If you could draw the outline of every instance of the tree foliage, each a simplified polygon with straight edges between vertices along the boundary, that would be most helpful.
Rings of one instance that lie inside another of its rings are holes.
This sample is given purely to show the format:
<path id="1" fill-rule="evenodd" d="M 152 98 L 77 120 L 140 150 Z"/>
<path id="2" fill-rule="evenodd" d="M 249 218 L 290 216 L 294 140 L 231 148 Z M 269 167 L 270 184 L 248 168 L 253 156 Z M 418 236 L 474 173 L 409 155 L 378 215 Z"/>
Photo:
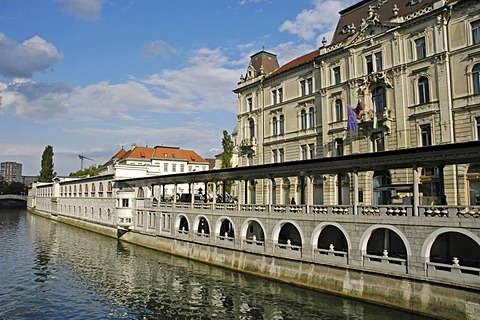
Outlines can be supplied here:
<path id="1" fill-rule="evenodd" d="M 0 176 L 0 194 L 14 194 L 16 195 L 27 194 L 27 189 L 25 185 L 23 183 L 19 182 L 13 182 L 9 183 L 5 181 L 3 177 Z"/>
<path id="2" fill-rule="evenodd" d="M 70 173 L 69 176 L 74 177 L 90 176 L 94 176 L 99 175 L 99 173 L 102 167 L 100 166 L 93 165 L 89 167 L 84 169 L 85 170 L 80 170 L 76 172 Z"/>
<path id="3" fill-rule="evenodd" d="M 222 142 L 223 152 L 221 158 L 221 168 L 229 168 L 233 165 L 231 165 L 231 161 L 233 154 L 234 145 L 230 135 L 227 130 L 223 130 L 223 137 Z"/>
<path id="4" fill-rule="evenodd" d="M 221 168 L 230 168 L 233 166 L 232 165 L 231 161 L 233 156 L 234 144 L 230 134 L 229 134 L 227 130 L 224 130 L 223 133 L 222 143 L 223 151 L 221 157 Z M 227 181 L 226 184 L 225 191 L 230 194 L 231 193 L 232 183 L 231 181 Z"/>
<path id="5" fill-rule="evenodd" d="M 54 172 L 54 167 L 53 158 L 54 154 L 52 146 L 48 145 L 45 149 L 42 155 L 41 166 L 41 170 L 38 179 L 39 182 L 51 182 L 56 175 L 56 172 Z"/>

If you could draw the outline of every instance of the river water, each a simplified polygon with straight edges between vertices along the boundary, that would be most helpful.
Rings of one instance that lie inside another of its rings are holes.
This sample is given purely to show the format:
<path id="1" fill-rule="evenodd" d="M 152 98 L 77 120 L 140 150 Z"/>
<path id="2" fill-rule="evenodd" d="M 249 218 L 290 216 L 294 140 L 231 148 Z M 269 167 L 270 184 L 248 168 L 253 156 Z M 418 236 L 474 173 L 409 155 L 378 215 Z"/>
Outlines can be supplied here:
<path id="1" fill-rule="evenodd" d="M 110 238 L 30 214 L 24 209 L 0 207 L 0 319 L 396 319 L 428 319 L 401 311 L 342 298 L 250 276 L 172 256 Z"/>

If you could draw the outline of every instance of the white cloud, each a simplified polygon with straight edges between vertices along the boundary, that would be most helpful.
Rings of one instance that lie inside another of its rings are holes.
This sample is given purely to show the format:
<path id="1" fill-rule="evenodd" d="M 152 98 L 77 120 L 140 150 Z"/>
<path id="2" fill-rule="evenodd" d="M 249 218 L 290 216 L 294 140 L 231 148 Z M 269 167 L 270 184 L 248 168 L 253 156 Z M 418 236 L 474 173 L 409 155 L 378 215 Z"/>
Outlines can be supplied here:
<path id="1" fill-rule="evenodd" d="M 57 49 L 52 44 L 37 36 L 35 36 L 27 40 L 20 44 L 9 38 L 4 34 L 0 32 L 0 56 L 2 57 L 0 60 L 0 74 L 5 77 L 10 78 L 20 77 L 21 78 L 31 78 L 34 73 L 44 71 L 49 69 L 53 63 L 57 62 L 63 59 L 63 55 L 57 51 Z"/>
<path id="2" fill-rule="evenodd" d="M 56 0 L 61 4 L 64 11 L 74 15 L 80 18 L 88 20 L 98 20 L 101 15 L 102 4 L 106 1 L 102 0 Z"/>
<path id="3" fill-rule="evenodd" d="M 159 55 L 163 57 L 165 59 L 169 59 L 169 58 L 171 54 L 176 55 L 177 55 L 177 51 L 176 49 L 165 42 L 160 40 L 155 40 L 146 45 L 142 48 L 142 52 L 144 56 L 150 57 L 154 57 Z"/>
<path id="4" fill-rule="evenodd" d="M 296 35 L 305 40 L 313 40 L 319 34 L 320 34 L 316 39 L 316 45 L 320 47 L 323 36 L 330 40 L 331 38 L 339 18 L 338 12 L 344 9 L 356 1 L 348 0 L 313 0 L 313 9 L 306 9 L 299 13 L 294 21 L 288 20 L 283 23 L 279 28 L 280 31 L 286 31 Z"/>
<path id="5" fill-rule="evenodd" d="M 201 49 L 191 55 L 190 66 L 176 70 L 165 70 L 158 74 L 154 74 L 144 79 L 138 79 L 131 77 L 127 82 L 114 84 L 103 82 L 92 84 L 85 87 L 73 87 L 65 83 L 38 83 L 31 81 L 25 81 L 8 84 L 0 83 L 0 113 L 10 109 L 18 116 L 28 118 L 35 122 L 45 122 L 61 120 L 80 122 L 85 121 L 118 121 L 132 121 L 147 117 L 148 113 L 190 114 L 207 112 L 215 110 L 231 112 L 234 116 L 237 106 L 236 98 L 231 90 L 235 88 L 240 71 L 230 68 L 230 63 L 220 50 Z"/>

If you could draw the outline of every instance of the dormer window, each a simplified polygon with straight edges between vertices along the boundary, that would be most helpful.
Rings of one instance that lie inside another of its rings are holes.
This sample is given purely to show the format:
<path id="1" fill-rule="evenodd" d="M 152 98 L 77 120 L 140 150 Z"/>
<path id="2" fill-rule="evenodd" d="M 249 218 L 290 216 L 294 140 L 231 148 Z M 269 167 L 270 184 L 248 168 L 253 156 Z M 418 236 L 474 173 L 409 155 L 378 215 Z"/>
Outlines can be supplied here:
<path id="1" fill-rule="evenodd" d="M 164 153 L 164 158 L 167 158 L 168 156 L 168 154 L 166 153 Z"/>

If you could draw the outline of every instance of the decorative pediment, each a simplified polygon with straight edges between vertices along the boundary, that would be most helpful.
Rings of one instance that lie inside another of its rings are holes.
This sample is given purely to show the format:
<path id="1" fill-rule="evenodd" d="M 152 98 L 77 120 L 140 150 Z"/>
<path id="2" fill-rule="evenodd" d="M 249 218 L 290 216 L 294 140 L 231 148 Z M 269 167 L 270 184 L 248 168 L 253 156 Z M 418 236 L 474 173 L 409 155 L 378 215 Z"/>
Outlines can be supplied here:
<path id="1" fill-rule="evenodd" d="M 380 85 L 386 88 L 394 88 L 391 80 L 391 76 L 390 72 L 375 72 L 368 75 L 357 80 L 358 90 L 358 96 L 365 96 L 365 92 L 367 89 L 369 90 L 373 87 Z"/>

